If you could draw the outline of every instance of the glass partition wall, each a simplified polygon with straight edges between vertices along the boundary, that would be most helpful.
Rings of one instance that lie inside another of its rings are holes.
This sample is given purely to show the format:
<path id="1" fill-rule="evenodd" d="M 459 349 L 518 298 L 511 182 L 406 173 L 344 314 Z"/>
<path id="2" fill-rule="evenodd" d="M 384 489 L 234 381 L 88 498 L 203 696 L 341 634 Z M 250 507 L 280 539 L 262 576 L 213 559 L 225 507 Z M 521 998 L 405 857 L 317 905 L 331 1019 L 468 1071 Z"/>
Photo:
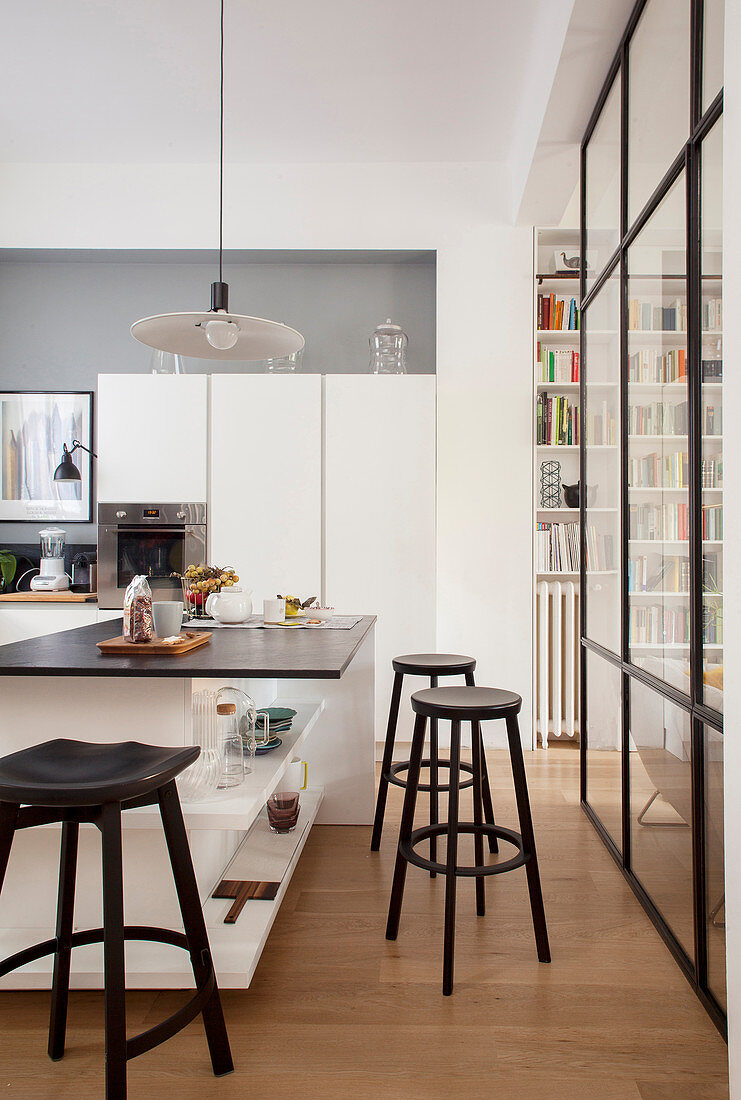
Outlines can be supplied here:
<path id="1" fill-rule="evenodd" d="M 582 804 L 646 910 L 721 1031 L 725 1033 L 725 921 L 723 867 L 723 745 L 722 176 L 722 72 L 723 4 L 712 0 L 638 0 L 582 142 L 581 181 L 581 569 Z"/>

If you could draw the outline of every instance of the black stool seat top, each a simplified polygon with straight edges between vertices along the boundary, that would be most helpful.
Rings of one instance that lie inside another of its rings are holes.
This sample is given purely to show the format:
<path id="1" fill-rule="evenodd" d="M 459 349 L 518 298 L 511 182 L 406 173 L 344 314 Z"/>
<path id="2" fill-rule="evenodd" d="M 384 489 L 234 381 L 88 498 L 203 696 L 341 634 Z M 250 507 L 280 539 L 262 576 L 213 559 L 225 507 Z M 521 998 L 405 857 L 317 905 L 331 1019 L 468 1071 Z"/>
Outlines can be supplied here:
<path id="1" fill-rule="evenodd" d="M 423 689 L 411 695 L 411 704 L 414 712 L 431 718 L 477 721 L 501 718 L 519 713 L 522 701 L 520 695 L 505 689 L 468 686 L 452 686 L 448 687 Z"/>
<path id="2" fill-rule="evenodd" d="M 476 666 L 476 660 L 469 656 L 459 654 L 439 653 L 422 653 L 396 656 L 391 663 L 395 672 L 416 675 L 458 675 L 474 671 Z"/>
<path id="3" fill-rule="evenodd" d="M 93 806 L 125 801 L 143 796 L 160 788 L 196 760 L 200 752 L 199 746 L 179 747 L 162 747 L 130 742 L 110 744 L 85 742 L 61 738 L 18 751 L 0 759 L 0 800 L 18 804 L 42 806 Z"/>

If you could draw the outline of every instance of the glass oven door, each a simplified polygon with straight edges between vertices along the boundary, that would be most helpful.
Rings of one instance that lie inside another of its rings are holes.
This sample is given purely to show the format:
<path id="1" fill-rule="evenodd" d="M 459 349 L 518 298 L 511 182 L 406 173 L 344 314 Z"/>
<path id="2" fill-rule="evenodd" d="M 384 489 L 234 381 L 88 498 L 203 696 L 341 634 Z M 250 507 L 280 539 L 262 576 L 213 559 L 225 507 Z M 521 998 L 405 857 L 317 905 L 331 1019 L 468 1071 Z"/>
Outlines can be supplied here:
<path id="1" fill-rule="evenodd" d="M 186 531 L 184 527 L 124 526 L 118 528 L 116 554 L 117 588 L 123 592 L 136 574 L 146 576 L 152 590 L 180 593 L 181 584 L 178 578 L 172 576 L 172 572 L 183 573 Z"/>

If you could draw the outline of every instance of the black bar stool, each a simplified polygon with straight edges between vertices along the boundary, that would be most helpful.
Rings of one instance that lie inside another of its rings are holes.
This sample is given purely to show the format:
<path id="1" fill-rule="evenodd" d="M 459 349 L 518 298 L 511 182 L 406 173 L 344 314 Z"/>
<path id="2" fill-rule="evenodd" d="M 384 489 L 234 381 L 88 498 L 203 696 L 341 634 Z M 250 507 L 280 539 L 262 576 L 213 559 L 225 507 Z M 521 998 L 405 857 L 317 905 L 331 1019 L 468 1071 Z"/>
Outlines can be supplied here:
<path id="1" fill-rule="evenodd" d="M 525 865 L 539 962 L 551 962 L 529 800 L 517 716 L 521 707 L 521 697 L 510 691 L 480 687 L 446 687 L 419 691 L 411 697 L 412 708 L 416 715 L 409 769 L 387 925 L 386 939 L 397 939 L 407 863 L 446 875 L 444 939 L 443 995 L 452 994 L 455 928 L 456 876 L 475 877 L 477 914 L 485 913 L 484 876 L 500 874 Z M 520 828 L 520 833 L 483 821 L 482 790 L 483 773 L 480 722 L 504 718 L 506 724 Z M 443 719 L 451 722 L 450 789 L 447 822 L 412 830 L 420 774 L 426 721 Z M 461 721 L 470 721 L 472 726 L 473 764 L 473 822 L 458 821 Z M 484 865 L 482 840 L 486 836 L 495 836 L 513 845 L 518 853 L 506 861 Z M 423 858 L 415 850 L 415 846 L 426 839 L 443 835 L 447 837 L 446 865 Z M 459 833 L 474 834 L 475 866 L 459 866 L 457 858 Z"/>
<path id="2" fill-rule="evenodd" d="M 105 1095 L 108 1100 L 124 1100 L 127 1091 L 126 1062 L 172 1037 L 198 1015 L 202 1015 L 214 1074 L 221 1077 L 234 1069 L 210 949 L 174 776 L 198 758 L 200 747 L 168 748 L 135 743 L 103 744 L 57 739 L 0 758 L 0 890 L 4 879 L 15 830 L 62 821 L 56 936 L 0 961 L 0 976 L 52 953 L 54 958 L 48 1054 L 55 1061 L 64 1054 L 71 948 L 103 941 L 105 980 Z M 158 803 L 184 926 L 184 933 L 155 927 L 124 925 L 123 898 L 121 810 Z M 161 942 L 189 950 L 197 993 L 172 1016 L 139 1035 L 126 1039 L 124 943 L 127 939 Z M 72 932 L 79 826 L 81 822 L 93 822 L 102 832 L 103 928 Z"/>
<path id="3" fill-rule="evenodd" d="M 379 851 L 389 783 L 406 789 L 407 780 L 400 778 L 400 773 L 409 770 L 410 760 L 393 763 L 393 754 L 404 675 L 429 676 L 431 687 L 436 688 L 440 676 L 464 675 L 467 685 L 473 686 L 476 660 L 466 655 L 426 653 L 402 655 L 393 659 L 394 679 L 370 851 Z M 430 825 L 436 825 L 439 819 L 439 793 L 449 791 L 449 785 L 439 783 L 439 768 L 450 768 L 450 760 L 439 758 L 437 719 L 432 719 L 430 725 L 430 758 L 422 760 L 421 766 L 430 768 L 430 784 L 419 784 L 417 789 L 430 794 Z M 481 756 L 484 779 L 483 790 L 485 820 L 494 826 L 493 807 L 483 746 L 481 741 Z M 473 765 L 459 760 L 459 769 L 469 774 L 472 778 L 457 782 L 460 790 L 473 786 Z M 436 833 L 430 836 L 430 858 L 434 863 L 436 856 Z M 498 852 L 497 835 L 490 834 L 488 838 L 490 852 Z M 430 869 L 430 876 L 435 878 L 436 870 Z"/>

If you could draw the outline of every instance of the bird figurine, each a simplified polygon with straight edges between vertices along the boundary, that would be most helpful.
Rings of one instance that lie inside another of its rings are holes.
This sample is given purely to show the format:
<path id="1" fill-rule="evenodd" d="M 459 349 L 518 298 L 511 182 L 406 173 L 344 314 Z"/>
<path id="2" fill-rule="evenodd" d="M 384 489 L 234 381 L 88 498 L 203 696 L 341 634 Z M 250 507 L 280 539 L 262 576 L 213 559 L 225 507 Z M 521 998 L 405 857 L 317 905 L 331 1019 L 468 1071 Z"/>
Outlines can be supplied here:
<path id="1" fill-rule="evenodd" d="M 560 254 L 562 259 L 564 268 L 571 270 L 580 270 L 582 266 L 581 261 L 579 256 L 568 258 L 563 250 Z M 589 265 L 584 263 L 584 270 L 589 270 Z"/>

